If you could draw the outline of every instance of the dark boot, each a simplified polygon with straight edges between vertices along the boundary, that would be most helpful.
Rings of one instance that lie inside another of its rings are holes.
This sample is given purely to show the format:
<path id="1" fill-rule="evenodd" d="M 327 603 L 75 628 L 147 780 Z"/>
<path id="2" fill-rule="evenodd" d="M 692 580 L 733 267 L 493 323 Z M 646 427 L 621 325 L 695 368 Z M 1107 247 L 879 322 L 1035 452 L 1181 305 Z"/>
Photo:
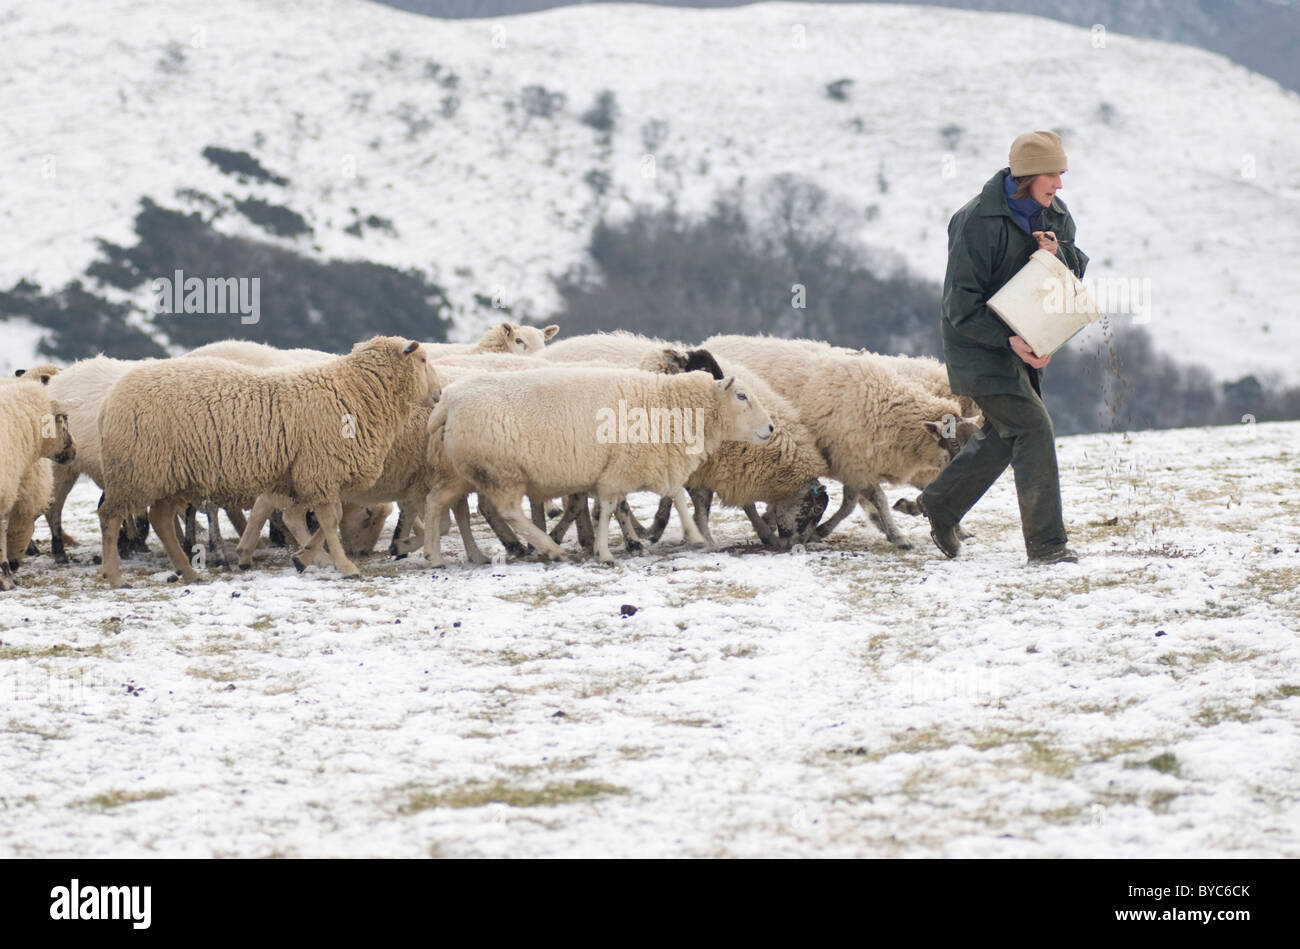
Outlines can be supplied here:
<path id="1" fill-rule="evenodd" d="M 945 556 L 951 559 L 958 555 L 961 545 L 956 524 L 948 522 L 940 518 L 931 517 L 925 507 L 924 496 L 917 499 L 922 512 L 930 521 L 930 536 L 935 544 Z"/>
<path id="2" fill-rule="evenodd" d="M 1065 545 L 1050 547 L 1029 555 L 1026 565 L 1044 565 L 1060 563 L 1077 563 L 1079 559 L 1078 554 Z"/>

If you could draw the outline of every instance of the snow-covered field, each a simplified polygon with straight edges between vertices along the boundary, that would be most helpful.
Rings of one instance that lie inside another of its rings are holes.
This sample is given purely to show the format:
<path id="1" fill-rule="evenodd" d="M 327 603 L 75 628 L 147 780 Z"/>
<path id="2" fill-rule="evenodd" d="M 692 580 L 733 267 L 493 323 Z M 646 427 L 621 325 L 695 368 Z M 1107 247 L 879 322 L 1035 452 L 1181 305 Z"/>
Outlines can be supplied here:
<path id="1" fill-rule="evenodd" d="M 594 3 L 499 19 L 442 21 L 353 0 L 63 0 L 53 8 L 32 2 L 1 10 L 0 139 L 0 287 L 27 276 L 52 291 L 96 259 L 98 237 L 129 245 L 140 199 L 211 212 L 176 192 L 194 188 L 221 201 L 252 196 L 301 212 L 315 231 L 309 236 L 279 240 L 310 256 L 357 257 L 430 272 L 456 304 L 458 337 L 471 340 L 499 315 L 473 307 L 473 294 L 491 295 L 543 321 L 558 303 L 550 278 L 583 260 L 592 228 L 603 212 L 616 219 L 640 202 L 699 210 L 742 178 L 751 189 L 784 172 L 811 178 L 857 213 L 855 232 L 867 245 L 895 252 L 926 280 L 943 277 L 947 220 L 1004 162 L 1013 136 L 1032 127 L 1061 129 L 1071 162 L 1063 194 L 1078 221 L 1079 241 L 1108 292 L 1134 279 L 1159 347 L 1210 366 L 1224 380 L 1271 370 L 1295 383 L 1300 272 L 1285 256 L 1300 243 L 1300 96 L 1217 55 L 1186 47 L 1082 29 L 1036 17 L 896 5 L 763 3 L 713 11 Z M 249 151 L 287 184 L 236 182 L 200 157 L 207 145 Z M 618 112 L 606 145 L 582 118 L 602 90 L 613 92 Z M 217 220 L 220 230 L 268 240 L 267 234 L 233 211 Z M 347 231 L 370 214 L 391 220 L 394 230 Z M 849 80 L 840 102 L 826 92 L 838 80 Z M 590 182 L 609 181 L 599 200 Z"/>
<path id="2" fill-rule="evenodd" d="M 262 551 L 253 573 L 218 572 L 187 589 L 164 583 L 162 554 L 127 564 L 135 588 L 110 592 L 91 566 L 95 489 L 82 484 L 68 502 L 79 565 L 57 570 L 45 555 L 21 568 L 22 588 L 0 597 L 0 855 L 11 856 L 1172 856 L 1300 856 L 1300 422 L 1061 439 L 1067 521 L 1081 564 L 1025 568 L 1011 475 L 1007 473 L 966 521 L 976 535 L 956 562 L 941 559 L 919 521 L 908 521 L 916 549 L 894 552 L 858 514 L 828 541 L 785 556 L 757 551 L 738 511 L 714 529 L 725 550 L 695 553 L 670 540 L 650 556 L 603 567 L 593 563 L 466 565 L 451 537 L 452 566 L 435 574 L 419 558 L 365 560 L 363 580 L 346 582 L 322 568 L 297 576 L 282 551 Z"/>

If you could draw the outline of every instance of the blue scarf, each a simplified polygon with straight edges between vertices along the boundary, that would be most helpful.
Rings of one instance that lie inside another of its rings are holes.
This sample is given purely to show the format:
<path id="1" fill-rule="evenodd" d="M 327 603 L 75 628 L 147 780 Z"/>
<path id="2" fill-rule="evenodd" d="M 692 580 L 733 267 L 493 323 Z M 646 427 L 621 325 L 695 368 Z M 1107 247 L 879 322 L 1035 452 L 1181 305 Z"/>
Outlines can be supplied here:
<path id="1" fill-rule="evenodd" d="M 1028 194 L 1019 200 L 1012 197 L 1017 188 L 1016 181 L 1012 175 L 1008 174 L 1004 178 L 1004 191 L 1006 195 L 1009 209 L 1017 224 L 1027 233 L 1031 233 L 1033 229 L 1042 230 L 1047 229 L 1045 215 L 1037 228 L 1031 227 L 1031 220 L 1036 216 L 1048 210 Z"/>

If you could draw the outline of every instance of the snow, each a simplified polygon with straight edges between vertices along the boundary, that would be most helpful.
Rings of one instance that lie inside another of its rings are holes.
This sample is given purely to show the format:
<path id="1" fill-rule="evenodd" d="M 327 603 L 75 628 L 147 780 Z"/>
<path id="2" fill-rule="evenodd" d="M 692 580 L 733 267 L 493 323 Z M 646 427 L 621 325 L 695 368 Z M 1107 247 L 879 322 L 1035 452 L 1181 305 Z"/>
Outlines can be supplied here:
<path id="1" fill-rule="evenodd" d="M 207 0 L 68 0 L 54 17 L 34 4 L 7 12 L 0 146 L 9 158 L 0 176 L 0 286 L 26 276 L 50 289 L 79 274 L 96 255 L 96 237 L 127 243 L 141 196 L 177 207 L 176 189 L 190 186 L 218 197 L 255 195 L 304 213 L 316 232 L 285 243 L 308 255 L 367 258 L 430 272 L 453 296 L 459 338 L 473 339 L 494 315 L 474 308 L 473 293 L 498 296 L 518 311 L 544 320 L 557 304 L 550 277 L 580 262 L 601 209 L 583 177 L 599 168 L 613 179 L 606 210 L 616 219 L 640 201 L 700 210 L 723 188 L 787 172 L 810 176 L 857 211 L 862 240 L 897 253 L 920 275 L 938 281 L 944 268 L 946 220 L 1003 164 L 1010 139 L 1027 128 L 1060 128 L 1072 161 L 1064 188 L 1096 279 L 1151 282 L 1150 330 L 1166 352 L 1208 364 L 1223 379 L 1270 371 L 1293 383 L 1300 330 L 1290 305 L 1300 292 L 1300 271 L 1278 254 L 1300 240 L 1299 96 L 1213 53 L 1109 33 L 1099 49 L 1092 31 L 1034 17 L 888 5 L 759 4 L 711 11 L 588 3 L 499 20 L 439 21 L 353 0 L 224 0 L 218 10 Z M 237 184 L 199 156 L 211 144 L 250 151 L 290 185 Z M 607 154 L 580 117 L 604 88 L 614 91 L 622 115 Z M 522 89 L 537 83 L 568 98 L 556 117 L 525 119 L 517 105 Z M 644 177 L 642 128 L 656 118 L 668 124 L 652 178 Z M 459 110 L 449 119 L 438 110 L 447 90 L 426 73 L 429 61 L 458 76 Z M 355 210 L 392 219 L 397 235 L 368 230 L 363 242 L 344 232 Z M 217 222 L 230 232 L 267 237 L 234 213 Z M 854 80 L 846 102 L 831 101 L 824 88 L 841 77 Z M 427 118 L 424 132 L 400 116 Z M 940 132 L 959 125 L 951 145 Z"/>
<path id="2" fill-rule="evenodd" d="M 759 551 L 740 512 L 715 512 L 716 552 L 689 551 L 674 532 L 648 556 L 614 564 L 465 563 L 455 533 L 445 541 L 450 567 L 432 572 L 418 554 L 396 563 L 376 554 L 356 582 L 316 567 L 298 576 L 281 550 L 260 550 L 253 572 L 210 571 L 188 588 L 166 583 L 162 553 L 124 563 L 133 588 L 112 592 L 95 573 L 95 487 L 76 487 L 64 523 L 81 542 L 67 568 L 38 555 L 19 570 L 20 588 L 0 597 L 0 856 L 739 856 L 1294 857 L 1300 855 L 1300 592 L 1299 422 L 1059 439 L 1066 518 L 1081 564 L 1026 568 L 1011 475 L 1004 475 L 965 521 L 975 536 L 954 562 L 941 558 L 920 523 L 901 516 L 915 549 L 893 551 L 859 513 L 830 538 L 791 555 Z M 500 549 L 475 519 L 486 552 Z M 654 499 L 634 499 L 643 517 Z"/>

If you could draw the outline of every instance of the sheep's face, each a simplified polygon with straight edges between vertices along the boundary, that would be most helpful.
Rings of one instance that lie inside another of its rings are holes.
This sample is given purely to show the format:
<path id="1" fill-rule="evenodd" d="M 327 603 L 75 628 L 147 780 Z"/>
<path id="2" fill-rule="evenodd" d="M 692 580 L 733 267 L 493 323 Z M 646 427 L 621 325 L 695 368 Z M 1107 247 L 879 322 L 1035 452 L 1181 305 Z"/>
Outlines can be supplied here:
<path id="1" fill-rule="evenodd" d="M 532 355 L 541 351 L 547 342 L 559 332 L 559 326 L 554 324 L 539 328 L 508 323 L 502 323 L 500 328 L 506 344 L 504 351 L 519 355 Z"/>
<path id="2" fill-rule="evenodd" d="M 774 428 L 770 416 L 757 400 L 741 388 L 733 376 L 715 381 L 715 393 L 719 402 L 724 426 L 724 440 L 746 441 L 755 444 L 764 444 L 771 438 Z"/>
<path id="3" fill-rule="evenodd" d="M 411 361 L 410 365 L 416 381 L 415 400 L 424 405 L 433 405 L 439 400 L 441 393 L 441 384 L 435 368 L 429 360 L 427 351 L 420 348 L 418 342 L 410 342 L 403 349 L 404 356 Z"/>
<path id="4" fill-rule="evenodd" d="M 41 456 L 52 459 L 56 464 L 67 464 L 76 458 L 76 450 L 68 428 L 68 419 L 66 414 L 59 413 L 41 420 Z"/>
<path id="5" fill-rule="evenodd" d="M 47 385 L 52 377 L 59 372 L 59 368 L 51 364 L 40 364 L 29 369 L 23 369 L 15 370 L 14 375 L 21 378 L 32 381 L 39 381 L 42 385 Z"/>
<path id="6" fill-rule="evenodd" d="M 969 439 L 979 428 L 976 418 L 961 418 L 948 414 L 936 421 L 926 421 L 922 424 L 929 437 L 925 440 L 924 459 L 907 480 L 913 486 L 924 489 L 961 450 Z"/>

